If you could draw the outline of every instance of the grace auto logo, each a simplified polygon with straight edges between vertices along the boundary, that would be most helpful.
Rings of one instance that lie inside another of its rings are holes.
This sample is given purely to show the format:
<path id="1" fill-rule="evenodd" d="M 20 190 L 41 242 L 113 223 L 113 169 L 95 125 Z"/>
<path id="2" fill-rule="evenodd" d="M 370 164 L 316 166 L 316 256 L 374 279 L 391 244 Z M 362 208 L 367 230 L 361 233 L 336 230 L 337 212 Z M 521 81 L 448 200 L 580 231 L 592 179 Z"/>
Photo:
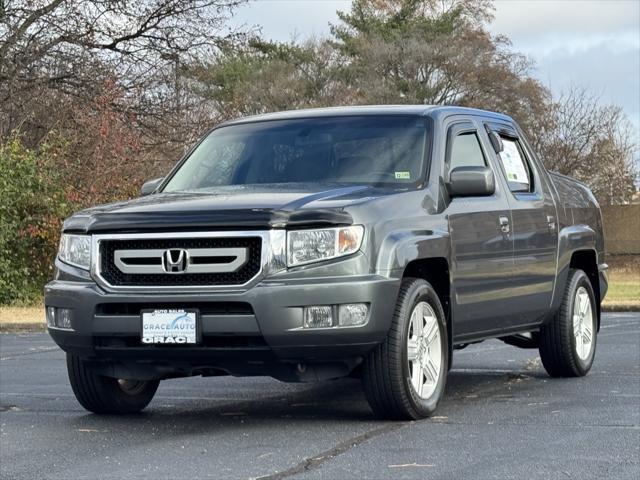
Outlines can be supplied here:
<path id="1" fill-rule="evenodd" d="M 194 319 L 190 314 L 183 313 L 170 320 L 166 321 L 162 320 L 153 321 L 144 323 L 143 330 L 142 342 L 146 344 L 178 344 L 195 343 L 195 332 L 196 327 Z M 155 317 L 155 312 L 153 312 L 151 317 Z"/>

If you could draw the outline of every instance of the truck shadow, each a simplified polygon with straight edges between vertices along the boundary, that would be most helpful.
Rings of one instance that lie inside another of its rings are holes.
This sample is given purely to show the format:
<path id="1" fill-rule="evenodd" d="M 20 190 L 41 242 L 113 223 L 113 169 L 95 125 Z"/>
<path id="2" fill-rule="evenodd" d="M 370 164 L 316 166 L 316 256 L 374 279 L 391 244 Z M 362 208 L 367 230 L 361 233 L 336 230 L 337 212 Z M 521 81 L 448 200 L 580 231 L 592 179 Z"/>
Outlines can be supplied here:
<path id="1" fill-rule="evenodd" d="M 174 435 L 228 431 L 248 431 L 264 427 L 278 425 L 285 428 L 294 424 L 312 427 L 318 423 L 328 427 L 334 424 L 381 424 L 386 422 L 377 419 L 369 408 L 360 381 L 356 379 L 347 378 L 313 384 L 285 384 L 272 380 L 262 379 L 258 385 L 244 379 L 233 379 L 231 389 L 228 383 L 224 387 L 224 395 L 228 398 L 221 400 L 200 395 L 196 398 L 180 395 L 180 385 L 172 386 L 170 391 L 160 389 L 155 399 L 143 413 L 136 415 L 112 416 L 84 415 L 70 420 L 76 428 L 96 429 L 107 428 L 111 431 L 121 428 L 153 431 L 153 436 Z M 481 375 L 473 372 L 453 370 L 449 376 L 447 391 L 436 415 L 451 415 L 471 406 L 476 402 L 501 402 L 519 396 L 526 397 L 531 390 L 540 386 L 541 381 L 520 371 L 509 373 L 501 370 L 494 373 L 484 370 Z M 204 391 L 209 391 L 218 379 L 210 379 L 213 383 L 203 386 Z M 267 387 L 263 392 L 259 385 Z"/>

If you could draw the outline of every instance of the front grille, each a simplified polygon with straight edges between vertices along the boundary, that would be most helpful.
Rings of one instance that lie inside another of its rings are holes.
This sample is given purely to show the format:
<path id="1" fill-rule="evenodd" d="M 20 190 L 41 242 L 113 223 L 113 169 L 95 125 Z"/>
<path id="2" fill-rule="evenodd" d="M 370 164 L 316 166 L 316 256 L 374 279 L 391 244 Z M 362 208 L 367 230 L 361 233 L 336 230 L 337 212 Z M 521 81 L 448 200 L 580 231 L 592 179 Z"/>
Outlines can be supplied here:
<path id="1" fill-rule="evenodd" d="M 100 274 L 103 279 L 112 286 L 125 287 L 129 286 L 160 287 L 219 286 L 229 286 L 246 284 L 259 273 L 261 265 L 261 255 L 262 241 L 261 237 L 214 237 L 212 238 L 181 238 L 171 239 L 151 238 L 129 239 L 106 239 L 100 241 Z M 176 249 L 215 249 L 218 248 L 247 248 L 247 261 L 239 268 L 233 272 L 181 273 L 177 274 L 163 273 L 146 274 L 142 273 L 124 273 L 115 265 L 114 252 L 124 250 L 153 250 Z"/>

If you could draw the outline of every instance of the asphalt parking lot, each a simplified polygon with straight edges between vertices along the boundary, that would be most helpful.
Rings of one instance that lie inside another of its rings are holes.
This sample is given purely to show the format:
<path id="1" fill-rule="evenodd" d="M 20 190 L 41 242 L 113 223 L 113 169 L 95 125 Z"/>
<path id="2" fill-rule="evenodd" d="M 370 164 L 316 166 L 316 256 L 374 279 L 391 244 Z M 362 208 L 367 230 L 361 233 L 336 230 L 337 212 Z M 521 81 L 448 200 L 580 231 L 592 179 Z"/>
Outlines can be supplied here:
<path id="1" fill-rule="evenodd" d="M 192 378 L 163 381 L 154 400 L 141 416 L 101 417 L 86 413 L 75 401 L 67 380 L 63 355 L 45 334 L 0 334 L 0 475 L 1 479 L 163 478 L 300 478 L 305 479 L 388 478 L 512 478 L 516 479 L 581 478 L 640 478 L 640 313 L 605 314 L 598 342 L 595 365 L 588 377 L 577 379 L 549 379 L 543 370 L 536 350 L 520 350 L 497 341 L 484 342 L 456 352 L 445 399 L 435 418 L 417 422 L 383 422 L 373 418 L 357 381 L 348 379 L 318 384 L 286 384 L 267 378 Z"/>

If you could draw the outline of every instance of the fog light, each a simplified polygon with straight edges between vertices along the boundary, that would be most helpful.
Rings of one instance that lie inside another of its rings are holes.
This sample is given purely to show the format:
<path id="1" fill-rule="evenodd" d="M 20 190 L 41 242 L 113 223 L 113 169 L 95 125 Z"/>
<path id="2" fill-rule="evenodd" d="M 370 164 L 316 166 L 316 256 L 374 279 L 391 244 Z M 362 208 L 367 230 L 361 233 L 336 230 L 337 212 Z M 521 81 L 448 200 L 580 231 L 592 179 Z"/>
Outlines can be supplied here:
<path id="1" fill-rule="evenodd" d="M 70 329 L 72 328 L 71 323 L 71 310 L 63 308 L 58 308 L 56 314 L 55 323 L 58 328 Z"/>
<path id="2" fill-rule="evenodd" d="M 66 329 L 72 329 L 71 318 L 71 310 L 69 309 L 46 306 L 46 319 L 48 327 Z"/>
<path id="3" fill-rule="evenodd" d="M 304 328 L 322 328 L 331 327 L 333 324 L 332 306 L 309 306 L 304 308 Z"/>
<path id="4" fill-rule="evenodd" d="M 46 318 L 47 326 L 50 327 L 55 327 L 55 307 L 47 306 L 46 309 Z"/>
<path id="5" fill-rule="evenodd" d="M 362 303 L 357 303 L 355 304 L 344 304 L 339 306 L 339 313 L 338 317 L 340 326 L 361 326 L 367 323 L 368 317 L 368 304 Z"/>

